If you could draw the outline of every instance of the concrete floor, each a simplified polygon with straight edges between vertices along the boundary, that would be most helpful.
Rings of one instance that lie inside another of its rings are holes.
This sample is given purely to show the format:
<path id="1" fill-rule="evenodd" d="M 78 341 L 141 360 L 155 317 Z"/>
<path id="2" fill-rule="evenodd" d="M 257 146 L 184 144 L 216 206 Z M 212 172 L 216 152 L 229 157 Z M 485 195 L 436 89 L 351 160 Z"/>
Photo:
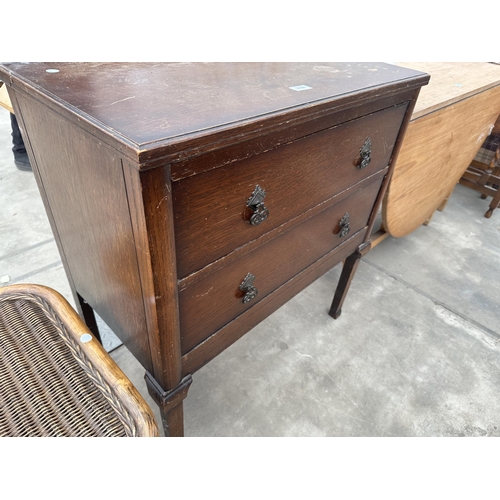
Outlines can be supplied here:
<path id="1" fill-rule="evenodd" d="M 326 314 L 340 273 L 340 265 L 327 273 L 193 376 L 193 383 L 184 405 L 186 436 L 500 436 L 500 352 L 499 298 L 500 266 L 500 209 L 489 220 L 483 217 L 489 201 L 481 200 L 478 193 L 458 185 L 444 212 L 434 214 L 431 224 L 402 239 L 388 238 L 370 252 L 362 261 L 339 319 L 335 321 Z M 56 289 L 74 304 L 52 233 L 32 174 L 16 170 L 11 151 L 9 114 L 0 107 L 0 286 L 16 283 L 40 283 Z M 141 367 L 114 335 L 104 327 L 106 348 L 158 414 L 156 407 L 147 394 Z"/>

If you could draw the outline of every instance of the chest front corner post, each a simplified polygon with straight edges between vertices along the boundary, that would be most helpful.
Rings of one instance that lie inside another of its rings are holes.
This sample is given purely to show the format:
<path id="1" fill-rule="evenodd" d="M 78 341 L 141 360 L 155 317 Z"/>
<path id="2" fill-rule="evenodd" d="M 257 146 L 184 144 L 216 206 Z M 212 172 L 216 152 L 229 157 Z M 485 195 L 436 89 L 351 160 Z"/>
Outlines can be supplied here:
<path id="1" fill-rule="evenodd" d="M 181 345 L 178 298 L 176 258 L 172 200 L 172 191 L 169 166 L 165 165 L 134 174 L 128 182 L 132 192 L 130 196 L 137 211 L 135 235 L 139 246 L 138 258 L 141 269 L 144 303 L 147 311 L 149 340 L 153 373 L 146 371 L 145 380 L 149 393 L 160 409 L 165 436 L 184 436 L 183 413 L 183 403 L 192 380 L 190 375 L 182 378 Z"/>

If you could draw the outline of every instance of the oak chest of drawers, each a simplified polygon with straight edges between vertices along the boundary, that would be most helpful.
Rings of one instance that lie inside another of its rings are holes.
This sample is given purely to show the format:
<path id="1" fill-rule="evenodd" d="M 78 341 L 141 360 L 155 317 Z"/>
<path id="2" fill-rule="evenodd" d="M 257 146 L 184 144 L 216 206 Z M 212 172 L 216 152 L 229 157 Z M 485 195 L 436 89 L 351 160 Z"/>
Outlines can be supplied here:
<path id="1" fill-rule="evenodd" d="M 148 388 L 161 409 L 167 435 L 183 434 L 182 400 L 186 397 L 192 374 L 330 268 L 346 260 L 330 314 L 337 317 L 360 256 L 369 245 L 369 234 L 389 178 L 392 164 L 419 91 L 429 81 L 426 74 L 381 63 L 83 64 L 73 63 L 55 64 L 8 64 L 0 67 L 0 78 L 5 81 L 19 122 L 22 126 L 34 170 L 78 307 L 90 327 L 95 329 L 94 309 L 110 326 L 145 368 Z"/>

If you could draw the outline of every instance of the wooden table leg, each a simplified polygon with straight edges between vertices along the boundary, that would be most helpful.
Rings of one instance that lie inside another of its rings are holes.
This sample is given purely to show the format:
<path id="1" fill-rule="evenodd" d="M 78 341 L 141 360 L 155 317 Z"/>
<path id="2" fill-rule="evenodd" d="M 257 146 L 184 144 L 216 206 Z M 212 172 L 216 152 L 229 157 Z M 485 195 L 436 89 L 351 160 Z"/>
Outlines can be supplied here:
<path id="1" fill-rule="evenodd" d="M 445 208 L 447 204 L 452 193 L 450 193 L 441 203 L 436 210 L 441 212 L 444 211 Z M 423 224 L 424 226 L 428 226 L 430 223 L 435 212 L 435 210 Z"/>
<path id="2" fill-rule="evenodd" d="M 423 224 L 423 226 L 428 226 L 430 223 L 434 215 L 435 211 L 434 211 Z"/>
<path id="3" fill-rule="evenodd" d="M 183 437 L 184 435 L 183 403 L 181 401 L 176 407 L 169 411 L 165 412 L 160 408 L 161 415 L 163 428 L 165 437 Z"/>
<path id="4" fill-rule="evenodd" d="M 494 210 L 499 207 L 500 201 L 500 189 L 498 189 L 491 202 L 490 203 L 489 208 L 484 215 L 484 217 L 489 218 L 490 218 Z"/>
<path id="5" fill-rule="evenodd" d="M 441 212 L 444 211 L 445 208 L 453 192 L 453 190 L 441 203 L 437 209 L 437 210 Z"/>
<path id="6" fill-rule="evenodd" d="M 75 294 L 78 300 L 76 304 L 78 312 L 86 324 L 89 329 L 97 340 L 102 344 L 102 341 L 93 308 L 86 302 L 87 301 L 76 292 Z"/>
<path id="7" fill-rule="evenodd" d="M 192 376 L 188 375 L 184 377 L 176 388 L 170 391 L 164 391 L 158 383 L 149 372 L 146 372 L 145 379 L 149 394 L 159 406 L 165 435 L 167 437 L 184 437 L 183 408 L 183 401 L 186 397 L 190 386 L 192 382 Z"/>
<path id="8" fill-rule="evenodd" d="M 371 242 L 367 242 L 360 245 L 356 251 L 354 252 L 345 260 L 339 281 L 332 303 L 329 313 L 329 315 L 336 319 L 341 315 L 342 306 L 357 268 L 359 264 L 360 258 L 370 250 L 371 246 Z"/>

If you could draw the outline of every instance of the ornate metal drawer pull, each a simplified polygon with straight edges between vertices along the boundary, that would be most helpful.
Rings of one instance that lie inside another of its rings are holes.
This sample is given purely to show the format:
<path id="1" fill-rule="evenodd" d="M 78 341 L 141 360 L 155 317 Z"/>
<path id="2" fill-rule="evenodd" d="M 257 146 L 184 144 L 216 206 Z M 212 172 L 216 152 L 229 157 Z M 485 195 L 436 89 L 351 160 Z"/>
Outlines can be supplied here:
<path id="1" fill-rule="evenodd" d="M 267 219 L 269 215 L 269 210 L 265 207 L 264 203 L 264 199 L 266 195 L 266 191 L 262 189 L 259 185 L 256 185 L 255 189 L 250 197 L 247 201 L 246 205 L 253 213 L 249 221 L 250 225 L 258 225 Z"/>
<path id="2" fill-rule="evenodd" d="M 239 289 L 243 292 L 245 292 L 242 302 L 245 304 L 249 302 L 257 296 L 258 292 L 257 288 L 252 285 L 255 279 L 255 275 L 248 273 L 243 281 L 240 285 Z"/>
<path id="3" fill-rule="evenodd" d="M 342 218 L 339 223 L 340 228 L 340 232 L 339 235 L 341 238 L 347 235 L 350 231 L 350 226 L 349 221 L 350 217 L 347 211 Z"/>
<path id="4" fill-rule="evenodd" d="M 361 170 L 365 169 L 371 161 L 371 150 L 372 144 L 370 138 L 367 138 L 364 144 L 360 150 L 359 155 L 356 161 L 356 166 Z"/>

